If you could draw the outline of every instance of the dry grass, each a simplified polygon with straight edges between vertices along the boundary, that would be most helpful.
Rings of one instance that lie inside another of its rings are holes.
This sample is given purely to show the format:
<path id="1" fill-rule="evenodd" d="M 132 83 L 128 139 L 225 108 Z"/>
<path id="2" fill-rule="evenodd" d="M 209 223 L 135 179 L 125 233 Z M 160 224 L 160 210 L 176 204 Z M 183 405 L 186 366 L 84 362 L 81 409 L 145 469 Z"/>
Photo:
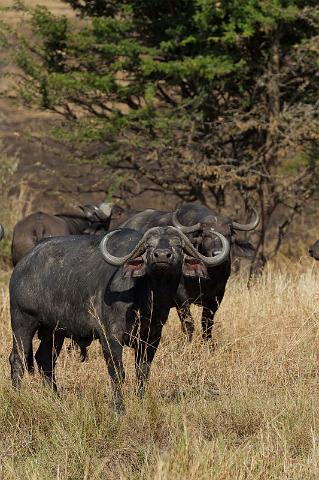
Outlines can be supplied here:
<path id="1" fill-rule="evenodd" d="M 272 269 L 249 291 L 240 277 L 233 277 L 217 317 L 214 331 L 217 347 L 213 353 L 200 339 L 200 309 L 194 309 L 197 323 L 196 335 L 192 344 L 185 343 L 174 311 L 165 328 L 163 339 L 152 368 L 147 398 L 141 403 L 134 395 L 134 373 L 132 351 L 126 351 L 127 379 L 125 389 L 127 416 L 117 419 L 112 410 L 108 377 L 97 343 L 90 347 L 88 363 L 80 364 L 77 352 L 68 353 L 65 347 L 58 364 L 58 379 L 62 394 L 59 399 L 42 386 L 39 375 L 25 377 L 21 393 L 11 390 L 8 359 L 11 347 L 7 286 L 9 272 L 0 261 L 0 334 L 0 480 L 110 480 L 121 479 L 164 480 L 319 479 L 319 473 L 319 380 L 318 291 L 319 275 L 310 260 L 302 259 L 302 266 L 293 267 L 287 262 L 280 268 Z M 19 200 L 10 203 L 10 198 L 2 194 L 1 219 L 9 232 L 15 222 L 30 211 L 24 207 L 30 193 L 22 187 Z M 69 14 L 63 2 L 52 0 L 28 0 L 26 5 L 45 4 L 57 13 Z M 16 11 L 6 11 L 4 19 L 14 26 L 22 21 Z M 4 0 L 0 7 L 12 6 L 12 0 Z M 8 88 L 7 79 L 1 79 L 0 87 Z M 299 251 L 304 250 L 304 237 Z M 296 245 L 292 241 L 292 248 L 295 255 Z"/>
<path id="2" fill-rule="evenodd" d="M 0 282 L 7 283 L 11 273 L 9 269 L 11 265 L 11 248 L 12 234 L 15 224 L 25 216 L 31 213 L 32 207 L 33 194 L 27 184 L 22 182 L 16 187 L 18 190 L 18 195 L 14 197 L 9 195 L 10 188 L 12 187 L 13 181 L 13 176 L 10 172 L 6 175 L 1 175 L 1 164 L 0 166 L 0 179 L 2 180 L 2 184 L 0 184 L 0 196 L 1 200 L 0 205 L 0 223 L 3 224 L 5 231 L 5 237 L 0 243 Z M 3 159 L 3 156 L 0 157 L 0 163 Z"/>
<path id="3" fill-rule="evenodd" d="M 58 399 L 42 386 L 39 375 L 25 378 L 21 392 L 13 392 L 10 386 L 8 358 L 11 346 L 7 290 L 4 285 L 0 298 L 1 320 L 0 369 L 2 373 L 0 387 L 0 480 L 67 479 L 71 480 L 116 479 L 318 479 L 319 471 L 318 320 L 318 272 L 306 258 L 303 267 L 295 268 L 293 272 L 269 270 L 262 280 L 249 291 L 240 277 L 233 277 L 217 317 L 215 336 L 218 345 L 215 352 L 200 341 L 199 309 L 194 310 L 197 322 L 196 335 L 193 344 L 185 343 L 174 311 L 165 328 L 164 337 L 153 365 L 147 397 L 142 403 L 134 396 L 134 377 L 132 352 L 126 351 L 127 379 L 125 389 L 127 415 L 118 419 L 112 412 L 107 372 L 97 344 L 90 347 L 89 362 L 80 364 L 77 352 L 63 351 L 58 366 L 58 378 L 62 395 Z"/>

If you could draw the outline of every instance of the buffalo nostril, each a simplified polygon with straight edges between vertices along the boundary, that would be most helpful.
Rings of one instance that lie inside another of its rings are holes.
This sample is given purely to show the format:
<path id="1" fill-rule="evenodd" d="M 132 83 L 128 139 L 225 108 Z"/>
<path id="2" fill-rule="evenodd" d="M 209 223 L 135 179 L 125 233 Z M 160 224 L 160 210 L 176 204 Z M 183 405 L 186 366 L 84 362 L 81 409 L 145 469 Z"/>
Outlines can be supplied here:
<path id="1" fill-rule="evenodd" d="M 154 251 L 154 257 L 156 260 L 157 261 L 161 262 L 165 262 L 172 258 L 172 252 L 167 249 L 159 249 L 156 251 Z"/>

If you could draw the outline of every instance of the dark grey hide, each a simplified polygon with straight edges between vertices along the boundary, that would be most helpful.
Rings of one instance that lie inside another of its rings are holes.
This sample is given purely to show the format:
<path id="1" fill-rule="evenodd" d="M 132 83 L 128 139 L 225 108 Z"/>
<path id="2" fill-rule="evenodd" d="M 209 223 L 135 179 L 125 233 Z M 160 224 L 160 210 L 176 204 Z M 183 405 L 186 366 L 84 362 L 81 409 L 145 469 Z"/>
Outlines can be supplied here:
<path id="1" fill-rule="evenodd" d="M 231 272 L 231 256 L 228 256 L 225 262 L 218 266 L 208 268 L 208 278 L 200 278 L 182 277 L 175 300 L 175 304 L 185 333 L 191 341 L 194 329 L 194 325 L 189 306 L 193 303 L 203 307 L 202 322 L 203 338 L 207 340 L 211 339 L 215 313 L 223 299 L 227 282 Z M 236 230 L 253 229 L 236 223 L 230 218 L 220 215 L 203 205 L 186 203 L 175 212 L 181 225 L 190 226 L 197 224 L 197 228 L 193 232 L 185 233 L 199 252 L 206 256 L 214 256 L 221 248 L 220 239 L 213 234 L 212 229 L 224 235 L 229 241 L 231 245 L 231 255 L 249 257 L 253 255 L 255 250 L 252 244 L 247 241 L 236 238 Z M 174 225 L 173 212 L 163 212 L 149 209 L 137 214 L 123 224 L 122 226 L 136 229 L 143 232 L 149 228 L 160 225 Z"/>
<path id="2" fill-rule="evenodd" d="M 0 224 L 0 242 L 4 237 L 4 228 L 2 224 Z"/>
<path id="3" fill-rule="evenodd" d="M 309 249 L 309 255 L 315 259 L 315 260 L 319 260 L 319 240 L 317 240 Z"/>
<path id="4" fill-rule="evenodd" d="M 13 231 L 13 236 L 11 250 L 13 267 L 43 238 L 69 235 L 106 233 L 109 229 L 112 211 L 107 215 L 100 210 L 99 207 L 92 205 L 86 205 L 81 207 L 79 213 L 69 213 L 53 215 L 41 212 L 34 213 L 27 216 L 16 224 Z"/>
<path id="5" fill-rule="evenodd" d="M 122 360 L 123 345 L 135 348 L 136 369 L 138 384 L 138 392 L 142 397 L 150 366 L 160 341 L 162 330 L 175 297 L 182 275 L 206 275 L 206 266 L 191 254 L 177 228 L 165 227 L 144 235 L 133 230 L 125 229 L 117 231 L 109 240 L 108 251 L 117 256 L 123 256 L 131 252 L 142 237 L 141 249 L 121 266 L 112 266 L 105 261 L 99 247 L 102 238 L 93 236 L 80 236 L 58 237 L 43 241 L 18 263 L 13 272 L 10 283 L 10 300 L 13 341 L 13 348 L 10 356 L 12 384 L 19 388 L 25 367 L 32 373 L 33 365 L 32 340 L 37 330 L 41 341 L 35 356 L 37 364 L 45 379 L 56 389 L 54 367 L 65 337 L 70 337 L 87 345 L 95 338 L 100 341 L 111 379 L 114 405 L 117 412 L 122 412 L 124 408 L 121 388 L 125 375 Z"/>

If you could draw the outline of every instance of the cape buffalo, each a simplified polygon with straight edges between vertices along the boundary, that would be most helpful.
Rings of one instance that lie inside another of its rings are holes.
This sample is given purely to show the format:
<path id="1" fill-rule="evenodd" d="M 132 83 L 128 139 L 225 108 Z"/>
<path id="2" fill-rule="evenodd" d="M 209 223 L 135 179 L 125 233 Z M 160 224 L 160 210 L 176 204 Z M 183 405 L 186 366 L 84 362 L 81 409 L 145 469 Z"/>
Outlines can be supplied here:
<path id="1" fill-rule="evenodd" d="M 231 245 L 231 251 L 233 255 L 250 257 L 254 254 L 254 246 L 247 241 L 236 238 L 236 231 L 247 231 L 255 229 L 260 221 L 256 211 L 254 220 L 247 224 L 241 224 L 214 212 L 204 205 L 188 203 L 179 208 L 176 212 L 163 212 L 149 209 L 139 213 L 127 220 L 122 226 L 137 229 L 143 232 L 148 228 L 160 225 L 172 225 L 180 229 L 188 236 L 192 243 L 202 255 L 213 256 L 220 251 L 221 245 L 218 237 L 214 233 L 219 232 L 228 239 Z M 231 258 L 229 255 L 221 265 L 214 267 L 208 268 L 208 277 L 200 280 L 182 277 L 175 300 L 176 307 L 181 321 L 183 330 L 191 341 L 194 329 L 194 325 L 189 306 L 192 302 L 203 307 L 202 320 L 203 338 L 206 340 L 211 339 L 214 316 L 223 298 L 227 282 L 231 272 Z"/>
<path id="2" fill-rule="evenodd" d="M 221 234 L 215 233 L 221 241 L 221 252 L 212 258 L 207 258 L 196 250 L 186 236 L 176 227 L 150 228 L 143 234 L 130 229 L 116 230 L 109 233 L 102 239 L 94 236 L 80 236 L 58 237 L 43 241 L 18 263 L 13 272 L 10 283 L 10 301 L 13 338 L 13 348 L 10 356 L 12 384 L 19 388 L 24 369 L 24 359 L 30 372 L 33 368 L 32 338 L 38 330 L 41 342 L 35 356 L 39 369 L 55 389 L 54 367 L 65 337 L 70 337 L 88 344 L 95 338 L 100 341 L 111 379 L 114 405 L 117 412 L 124 410 L 121 386 L 124 379 L 124 370 L 122 360 L 122 351 L 124 344 L 134 348 L 139 395 L 143 395 L 150 367 L 160 341 L 162 329 L 174 300 L 181 277 L 206 277 L 208 268 L 221 264 L 229 253 L 229 242 Z"/>
<path id="3" fill-rule="evenodd" d="M 111 203 L 102 203 L 99 207 L 92 205 L 79 206 L 80 211 L 76 213 L 64 213 L 53 215 L 41 212 L 34 213 L 19 221 L 14 228 L 11 249 L 13 267 L 43 238 L 68 235 L 85 234 L 104 234 L 109 230 L 114 228 L 136 212 L 133 210 L 128 210 Z M 79 344 L 81 360 L 85 361 L 87 354 L 87 349 L 83 345 Z"/>
<path id="4" fill-rule="evenodd" d="M 4 228 L 2 224 L 0 224 L 0 241 L 3 239 L 4 235 Z"/>
<path id="5" fill-rule="evenodd" d="M 319 260 L 319 240 L 317 240 L 309 249 L 309 255 L 315 259 L 315 260 Z"/>
<path id="6" fill-rule="evenodd" d="M 65 213 L 53 215 L 41 212 L 34 213 L 27 216 L 16 224 L 13 231 L 13 236 L 11 250 L 13 267 L 35 246 L 37 242 L 43 238 L 56 236 L 73 235 L 88 233 L 105 233 L 109 229 L 113 204 L 101 204 L 100 207 L 92 205 L 86 205 L 80 208 L 82 212 L 74 213 Z"/>

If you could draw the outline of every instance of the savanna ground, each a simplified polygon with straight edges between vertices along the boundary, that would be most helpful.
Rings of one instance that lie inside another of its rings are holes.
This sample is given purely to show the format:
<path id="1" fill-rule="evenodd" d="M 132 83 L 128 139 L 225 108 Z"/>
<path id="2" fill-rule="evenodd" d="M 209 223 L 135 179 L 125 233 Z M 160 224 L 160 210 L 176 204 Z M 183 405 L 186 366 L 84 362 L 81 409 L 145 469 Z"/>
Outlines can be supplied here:
<path id="1" fill-rule="evenodd" d="M 319 367 L 318 288 L 319 278 L 317 266 L 305 257 L 296 265 L 286 263 L 280 268 L 269 268 L 263 277 L 248 291 L 244 277 L 235 274 L 229 283 L 224 301 L 217 316 L 214 332 L 217 346 L 214 351 L 200 339 L 200 309 L 195 307 L 196 331 L 192 344 L 185 342 L 175 311 L 169 318 L 159 350 L 153 364 L 148 392 L 144 401 L 140 402 L 134 395 L 135 378 L 132 351 L 126 351 L 126 372 L 125 399 L 128 413 L 119 419 L 112 411 L 110 389 L 106 368 L 97 343 L 89 348 L 89 360 L 82 364 L 76 351 L 68 352 L 65 346 L 58 363 L 57 374 L 62 396 L 56 397 L 42 385 L 38 374 L 25 377 L 21 392 L 12 391 L 10 384 L 8 358 L 11 346 L 7 285 L 2 283 L 0 300 L 1 318 L 0 370 L 2 374 L 0 389 L 0 478 L 4 480 L 81 479 L 276 479 L 317 479 L 319 475 Z"/>

